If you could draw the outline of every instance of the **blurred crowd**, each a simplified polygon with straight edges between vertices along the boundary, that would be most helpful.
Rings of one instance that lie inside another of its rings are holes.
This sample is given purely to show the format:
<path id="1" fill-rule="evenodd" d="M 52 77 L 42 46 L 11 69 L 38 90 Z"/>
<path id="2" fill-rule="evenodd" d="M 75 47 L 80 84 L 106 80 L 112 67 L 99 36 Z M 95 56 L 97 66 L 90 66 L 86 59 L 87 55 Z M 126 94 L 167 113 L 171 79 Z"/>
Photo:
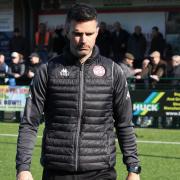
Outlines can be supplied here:
<path id="1" fill-rule="evenodd" d="M 143 83 L 146 88 L 153 87 L 164 78 L 171 78 L 171 85 L 176 88 L 180 83 L 180 55 L 176 54 L 173 54 L 170 44 L 168 44 L 157 26 L 152 27 L 152 35 L 149 47 L 148 44 L 144 34 L 143 35 L 142 27 L 138 25 L 134 27 L 134 32 L 130 33 L 121 26 L 120 22 L 116 22 L 112 25 L 108 25 L 104 22 L 100 22 L 99 27 L 99 31 L 96 44 L 99 48 L 101 55 L 111 58 L 114 61 L 119 64 L 124 72 L 127 79 L 133 79 L 132 83 Z M 37 70 L 42 63 L 46 63 L 51 58 L 62 53 L 64 48 L 68 42 L 63 26 L 59 26 L 54 29 L 48 29 L 45 23 L 40 23 L 37 31 L 34 35 L 34 47 L 32 52 L 28 53 L 30 48 L 26 45 L 28 44 L 26 38 L 22 36 L 21 31 L 17 28 L 14 29 L 14 34 L 9 43 L 10 52 L 11 56 L 11 60 L 7 62 L 4 54 L 0 52 L 0 84 L 6 84 L 11 86 L 18 85 L 29 85 Z"/>

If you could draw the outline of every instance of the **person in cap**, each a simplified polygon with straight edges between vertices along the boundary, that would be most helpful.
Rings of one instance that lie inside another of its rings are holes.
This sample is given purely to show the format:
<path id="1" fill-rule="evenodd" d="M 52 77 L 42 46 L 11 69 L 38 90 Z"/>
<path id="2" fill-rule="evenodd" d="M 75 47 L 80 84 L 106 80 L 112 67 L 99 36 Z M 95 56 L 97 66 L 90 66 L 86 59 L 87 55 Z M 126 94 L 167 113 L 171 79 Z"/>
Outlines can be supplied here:
<path id="1" fill-rule="evenodd" d="M 132 77 L 136 78 L 136 75 L 142 71 L 142 69 L 134 69 L 134 64 L 133 66 L 134 60 L 135 59 L 133 55 L 133 54 L 127 52 L 127 54 L 126 52 L 122 62 L 119 63 L 119 64 L 121 67 L 126 77 L 127 78 L 131 78 L 129 77 L 133 78 Z"/>
<path id="2" fill-rule="evenodd" d="M 27 84 L 29 85 L 31 81 L 35 75 L 37 71 L 41 65 L 42 64 L 41 61 L 40 57 L 38 53 L 35 52 L 33 53 L 29 56 L 30 61 L 28 65 L 27 64 L 26 74 L 25 72 L 27 79 Z"/>
<path id="3" fill-rule="evenodd" d="M 123 155 L 123 161 L 127 168 L 127 180 L 139 180 L 140 164 L 137 153 L 136 138 L 132 121 L 132 108 L 131 101 L 126 79 L 119 65 L 113 62 L 112 60 L 100 55 L 98 48 L 95 44 L 99 29 L 96 9 L 89 5 L 83 4 L 76 4 L 68 10 L 65 27 L 69 43 L 67 47 L 61 55 L 53 58 L 47 63 L 41 66 L 34 77 L 30 87 L 30 93 L 25 108 L 24 114 L 19 129 L 16 160 L 17 180 L 33 180 L 32 175 L 30 172 L 30 168 L 32 153 L 36 137 L 41 115 L 44 112 L 45 129 L 43 135 L 41 163 L 43 166 L 43 180 L 74 180 L 103 180 L 107 179 L 116 180 L 115 164 L 116 160 L 116 137 L 118 138 L 120 147 Z"/>
<path id="4" fill-rule="evenodd" d="M 11 62 L 9 66 L 8 73 L 7 72 L 9 79 L 9 85 L 24 85 L 24 78 L 25 68 L 25 64 L 23 59 L 23 55 L 17 52 L 12 52 L 11 55 Z"/>

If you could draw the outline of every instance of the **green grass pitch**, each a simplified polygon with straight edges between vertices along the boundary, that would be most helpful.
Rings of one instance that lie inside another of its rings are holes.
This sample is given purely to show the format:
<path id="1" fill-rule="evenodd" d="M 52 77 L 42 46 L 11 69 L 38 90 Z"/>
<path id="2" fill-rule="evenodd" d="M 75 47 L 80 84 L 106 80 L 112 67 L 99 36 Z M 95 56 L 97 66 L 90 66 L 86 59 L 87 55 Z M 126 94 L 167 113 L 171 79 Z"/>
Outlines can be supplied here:
<path id="1" fill-rule="evenodd" d="M 141 180 L 180 180 L 180 130 L 155 129 L 141 128 L 137 128 L 136 131 L 138 143 L 138 149 L 139 155 L 141 162 L 142 167 Z M 18 123 L 10 123 L 0 122 L 0 180 L 14 180 L 16 175 L 15 166 L 16 144 L 17 140 L 17 136 L 6 136 L 2 134 L 8 134 L 17 135 L 18 131 Z M 39 162 L 40 155 L 41 149 L 41 138 L 37 138 L 37 142 L 34 150 L 33 155 L 31 170 L 34 178 L 34 180 L 41 180 L 42 168 Z M 117 144 L 117 161 L 116 168 L 118 175 L 118 180 L 124 180 L 127 174 L 125 166 L 122 163 L 122 155 Z M 43 135 L 42 134 L 43 125 L 41 125 L 39 129 L 39 136 Z"/>

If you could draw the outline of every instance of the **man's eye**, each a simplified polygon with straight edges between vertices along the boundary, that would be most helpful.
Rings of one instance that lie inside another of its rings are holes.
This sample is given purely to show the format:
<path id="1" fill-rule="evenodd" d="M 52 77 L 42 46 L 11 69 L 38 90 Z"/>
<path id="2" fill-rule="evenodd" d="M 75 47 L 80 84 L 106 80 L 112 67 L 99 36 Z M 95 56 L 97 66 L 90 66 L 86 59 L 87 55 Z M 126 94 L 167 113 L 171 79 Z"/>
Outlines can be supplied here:
<path id="1" fill-rule="evenodd" d="M 86 33 L 86 36 L 90 36 L 94 34 L 95 33 Z"/>
<path id="2" fill-rule="evenodd" d="M 78 37 L 83 35 L 81 34 L 83 33 L 74 32 L 74 36 L 78 36 Z"/>

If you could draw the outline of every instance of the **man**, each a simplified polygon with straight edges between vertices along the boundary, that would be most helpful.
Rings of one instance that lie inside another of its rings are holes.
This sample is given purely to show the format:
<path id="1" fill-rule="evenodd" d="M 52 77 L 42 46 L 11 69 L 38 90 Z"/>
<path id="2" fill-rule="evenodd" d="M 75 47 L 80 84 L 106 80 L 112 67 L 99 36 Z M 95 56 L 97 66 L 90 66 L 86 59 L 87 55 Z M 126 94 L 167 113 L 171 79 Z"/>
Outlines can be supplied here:
<path id="1" fill-rule="evenodd" d="M 146 39 L 142 32 L 141 26 L 135 26 L 134 31 L 134 32 L 129 38 L 128 42 L 127 51 L 133 54 L 135 58 L 134 67 L 137 68 L 141 68 L 143 59 L 144 59 L 144 57 L 146 50 Z"/>
<path id="2" fill-rule="evenodd" d="M 27 78 L 25 79 L 27 79 L 26 83 L 28 86 L 34 77 L 38 69 L 40 68 L 41 64 L 41 60 L 38 53 L 32 52 L 34 53 L 31 53 L 30 57 L 29 55 L 30 60 L 29 64 L 27 66 L 25 74 Z"/>
<path id="3" fill-rule="evenodd" d="M 96 39 L 96 44 L 98 47 L 101 55 L 107 57 L 111 56 L 110 55 L 111 47 L 110 40 L 111 42 L 111 34 L 109 30 L 107 30 L 107 26 L 105 22 L 101 22 L 99 25 L 99 30 L 98 35 Z"/>
<path id="4" fill-rule="evenodd" d="M 18 180 L 32 180 L 32 176 L 30 172 L 30 166 L 31 158 L 38 127 L 40 122 L 38 120 L 43 112 L 45 117 L 45 127 L 42 148 L 42 153 L 41 162 L 44 168 L 42 180 L 48 180 L 52 179 L 57 180 L 70 180 L 74 179 L 83 180 L 102 180 L 107 179 L 116 180 L 116 174 L 114 169 L 115 163 L 115 144 L 114 123 L 117 131 L 117 135 L 123 155 L 123 162 L 127 165 L 128 173 L 127 180 L 139 180 L 139 176 L 140 168 L 138 159 L 134 132 L 131 120 L 131 103 L 126 81 L 124 76 L 120 67 L 111 60 L 101 56 L 99 53 L 95 43 L 98 32 L 97 14 L 95 9 L 90 6 L 82 4 L 77 4 L 70 9 L 67 15 L 66 24 L 66 29 L 70 44 L 63 54 L 53 59 L 42 66 L 37 73 L 30 88 L 30 94 L 25 109 L 24 116 L 20 125 L 17 148 L 16 164 Z"/>
<path id="5" fill-rule="evenodd" d="M 143 78 L 150 78 L 152 83 L 152 87 L 156 87 L 154 86 L 156 85 L 158 81 L 159 82 L 161 77 L 163 77 L 167 76 L 167 63 L 163 60 L 161 58 L 160 52 L 156 51 L 155 51 L 150 54 L 150 60 L 148 59 L 144 59 L 142 67 L 143 65 L 142 71 L 140 75 Z"/>
<path id="6" fill-rule="evenodd" d="M 160 31 L 159 33 L 159 28 L 157 26 L 153 26 L 155 27 L 152 27 L 152 37 L 150 45 L 150 49 L 149 53 L 151 53 L 155 51 L 158 51 L 160 54 L 162 58 L 164 55 L 165 48 L 166 46 L 166 42 L 164 38 L 162 33 Z"/>
<path id="7" fill-rule="evenodd" d="M 1 51 L 0 54 L 0 85 L 3 85 L 7 84 L 7 78 L 8 66 L 5 62 L 5 56 Z M 0 111 L 0 119 L 4 119 L 4 111 Z"/>
<path id="8" fill-rule="evenodd" d="M 8 71 L 9 85 L 11 86 L 20 85 L 24 85 L 24 82 L 25 78 L 24 80 L 25 70 L 25 65 L 23 57 L 23 55 L 17 52 L 12 52 L 11 55 L 11 63 L 9 65 Z"/>
<path id="9" fill-rule="evenodd" d="M 171 80 L 171 83 L 173 87 L 174 88 L 178 89 L 180 84 L 180 55 L 173 55 L 171 59 L 171 66 L 172 66 L 170 71 L 168 75 L 168 76 L 173 78 L 175 79 Z"/>
<path id="10" fill-rule="evenodd" d="M 134 64 L 133 66 L 134 60 L 135 59 L 133 55 L 134 54 L 129 53 L 125 53 L 125 55 L 122 62 L 118 64 L 121 66 L 121 67 L 127 79 L 128 78 L 132 78 L 132 77 L 136 78 L 136 75 L 142 71 L 142 69 L 134 69 Z"/>
<path id="11" fill-rule="evenodd" d="M 37 51 L 39 53 L 40 57 L 44 63 L 46 63 L 48 59 L 48 54 L 50 51 L 52 47 L 51 48 L 52 44 L 52 40 L 50 32 L 48 31 L 45 23 L 40 23 L 38 29 L 38 30 L 35 34 L 35 51 Z"/>
<path id="12" fill-rule="evenodd" d="M 21 54 L 26 58 L 28 52 L 27 41 L 25 37 L 23 37 L 19 29 L 20 28 L 15 28 L 14 31 L 13 36 L 9 43 L 11 53 L 13 52 L 17 52 Z"/>
<path id="13" fill-rule="evenodd" d="M 129 35 L 129 33 L 124 29 L 122 27 L 120 23 L 121 22 L 115 22 L 113 25 L 114 31 L 112 32 L 111 41 L 113 42 L 110 42 L 112 47 L 113 59 L 115 62 L 119 62 L 122 61 L 123 58 L 125 53 L 127 50 L 127 46 Z"/>
<path id="14" fill-rule="evenodd" d="M 7 83 L 6 81 L 7 79 L 8 66 L 5 62 L 5 55 L 4 54 L 0 52 L 0 85 L 3 85 Z"/>

